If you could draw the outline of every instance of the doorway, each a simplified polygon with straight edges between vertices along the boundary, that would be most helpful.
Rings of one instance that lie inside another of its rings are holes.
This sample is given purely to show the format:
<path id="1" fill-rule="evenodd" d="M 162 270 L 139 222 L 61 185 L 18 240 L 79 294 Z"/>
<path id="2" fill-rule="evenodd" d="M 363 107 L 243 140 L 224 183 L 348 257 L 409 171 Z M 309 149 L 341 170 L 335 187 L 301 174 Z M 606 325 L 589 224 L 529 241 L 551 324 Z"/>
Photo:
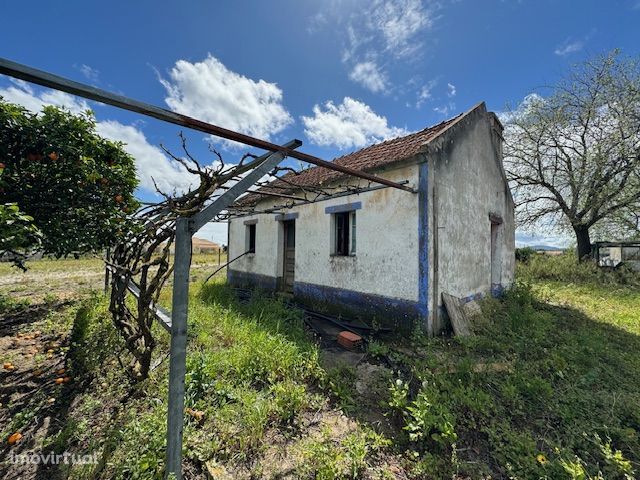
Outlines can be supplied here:
<path id="1" fill-rule="evenodd" d="M 501 222 L 493 221 L 491 222 L 490 243 L 490 287 L 492 291 L 501 283 L 501 259 L 500 236 L 500 230 Z"/>
<path id="2" fill-rule="evenodd" d="M 284 243 L 283 254 L 283 283 L 282 288 L 284 292 L 293 293 L 293 287 L 295 271 L 295 220 L 283 221 L 283 227 L 284 231 L 283 234 Z"/>

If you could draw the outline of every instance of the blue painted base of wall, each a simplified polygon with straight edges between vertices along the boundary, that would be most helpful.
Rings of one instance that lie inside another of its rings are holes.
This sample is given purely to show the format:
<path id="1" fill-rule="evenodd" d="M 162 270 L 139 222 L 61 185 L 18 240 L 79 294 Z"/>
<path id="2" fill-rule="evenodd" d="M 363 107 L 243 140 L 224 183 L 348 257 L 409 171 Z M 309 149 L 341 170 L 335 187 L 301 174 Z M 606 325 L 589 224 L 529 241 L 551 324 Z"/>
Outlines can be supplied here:
<path id="1" fill-rule="evenodd" d="M 228 269 L 227 276 L 227 280 L 230 285 L 238 287 L 244 287 L 259 288 L 264 290 L 273 291 L 277 290 L 279 287 L 279 279 L 275 277 Z"/>
<path id="2" fill-rule="evenodd" d="M 333 313 L 340 313 L 363 320 L 366 324 L 377 324 L 402 330 L 412 330 L 417 320 L 424 323 L 423 313 L 424 309 L 416 302 L 377 295 L 300 282 L 294 282 L 294 297 L 298 300 L 311 306 L 318 304 Z"/>
<path id="3" fill-rule="evenodd" d="M 368 324 L 376 323 L 382 326 L 408 331 L 414 328 L 416 321 L 420 321 L 423 325 L 426 320 L 424 310 L 418 303 L 399 299 L 317 285 L 298 282 L 294 282 L 294 298 L 302 303 L 333 313 L 361 319 Z M 227 275 L 228 282 L 231 286 L 258 288 L 270 291 L 277 291 L 280 286 L 280 279 L 273 277 L 252 273 L 233 270 L 229 269 Z"/>

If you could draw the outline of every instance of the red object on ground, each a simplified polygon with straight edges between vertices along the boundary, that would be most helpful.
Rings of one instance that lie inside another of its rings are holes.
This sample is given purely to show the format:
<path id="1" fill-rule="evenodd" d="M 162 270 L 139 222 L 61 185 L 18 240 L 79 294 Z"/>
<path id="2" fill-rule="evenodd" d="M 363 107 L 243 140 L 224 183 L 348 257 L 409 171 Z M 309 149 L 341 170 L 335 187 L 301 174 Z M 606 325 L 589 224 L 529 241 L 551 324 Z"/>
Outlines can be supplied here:
<path id="1" fill-rule="evenodd" d="M 343 331 L 338 334 L 337 339 L 338 343 L 345 348 L 350 349 L 354 349 L 362 343 L 362 337 L 356 334 L 349 331 Z"/>

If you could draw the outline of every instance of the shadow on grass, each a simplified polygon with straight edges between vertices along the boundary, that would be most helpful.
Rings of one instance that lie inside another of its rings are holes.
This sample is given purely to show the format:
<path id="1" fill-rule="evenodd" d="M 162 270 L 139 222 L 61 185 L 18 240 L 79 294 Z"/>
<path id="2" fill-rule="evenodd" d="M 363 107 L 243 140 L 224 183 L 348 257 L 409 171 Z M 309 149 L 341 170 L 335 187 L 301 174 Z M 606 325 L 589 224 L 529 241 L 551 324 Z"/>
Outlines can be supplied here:
<path id="1" fill-rule="evenodd" d="M 7 405 L 3 410 L 3 428 L 10 425 L 24 437 L 15 447 L 7 447 L 4 438 L 2 452 L 7 461 L 10 454 L 45 455 L 50 453 L 61 454 L 65 450 L 57 445 L 45 445 L 44 449 L 39 448 L 47 438 L 57 434 L 67 421 L 69 412 L 77 396 L 85 390 L 84 383 L 66 382 L 58 385 L 54 380 L 69 375 L 66 371 L 61 373 L 61 368 L 68 367 L 68 357 L 47 353 L 47 349 L 56 344 L 56 350 L 68 347 L 71 343 L 68 339 L 57 334 L 45 332 L 29 339 L 30 348 L 37 348 L 42 359 L 36 363 L 30 353 L 30 361 L 25 357 L 19 358 L 20 366 L 25 369 L 17 375 L 6 376 L 4 372 L 0 378 L 2 385 L 0 399 Z M 17 309 L 3 315 L 0 324 L 0 337 L 14 337 L 21 331 L 31 331 L 48 316 L 53 312 L 64 314 L 64 308 L 69 306 L 72 302 L 56 302 L 32 305 Z M 56 465 L 40 463 L 36 464 L 18 462 L 13 464 L 9 462 L 3 465 L 5 471 L 0 473 L 0 478 L 23 478 L 46 479 L 66 478 Z M 24 351 L 27 346 L 18 342 L 14 347 Z"/>

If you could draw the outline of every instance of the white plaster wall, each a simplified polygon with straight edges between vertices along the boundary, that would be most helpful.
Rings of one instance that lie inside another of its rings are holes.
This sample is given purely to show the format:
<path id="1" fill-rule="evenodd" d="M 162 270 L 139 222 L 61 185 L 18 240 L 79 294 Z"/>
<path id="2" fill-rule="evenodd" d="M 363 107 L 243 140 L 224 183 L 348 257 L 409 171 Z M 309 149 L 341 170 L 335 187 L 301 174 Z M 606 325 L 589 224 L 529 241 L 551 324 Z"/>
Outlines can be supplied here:
<path id="1" fill-rule="evenodd" d="M 375 191 L 341 197 L 293 208 L 285 213 L 299 212 L 296 222 L 296 248 L 295 281 L 414 301 L 418 301 L 418 195 L 392 188 L 386 188 Z M 278 277 L 282 275 L 282 227 L 272 213 L 232 219 L 229 223 L 229 249 L 231 258 L 245 251 L 245 220 L 258 219 L 256 234 L 256 254 L 244 257 L 231 265 L 230 269 Z M 356 211 L 357 235 L 356 255 L 347 257 L 331 256 L 331 215 L 324 212 L 326 207 L 361 201 L 363 207 Z M 375 174 L 394 181 L 409 180 L 416 188 L 418 181 L 418 165 L 408 165 Z M 278 200 L 270 199 L 259 204 L 258 209 L 272 207 Z M 363 182 L 355 178 L 351 183 Z"/>
<path id="2" fill-rule="evenodd" d="M 506 287 L 512 283 L 515 263 L 514 257 L 515 235 L 512 200 L 502 176 L 499 143 L 486 111 L 481 107 L 464 118 L 456 130 L 444 135 L 434 147 L 438 149 L 438 154 L 431 156 L 430 166 L 433 170 L 431 190 L 435 198 L 433 216 L 430 227 L 437 230 L 437 265 L 432 261 L 438 271 L 431 273 L 431 278 L 436 284 L 432 293 L 436 299 L 435 305 L 442 305 L 441 293 L 445 292 L 462 298 L 479 293 L 487 293 L 491 287 L 491 230 L 490 213 L 500 215 L 503 220 L 498 236 L 498 252 L 501 259 L 499 283 Z"/>
<path id="3" fill-rule="evenodd" d="M 247 251 L 246 227 L 245 221 L 257 220 L 256 229 L 255 253 L 248 254 L 232 263 L 229 268 L 235 270 L 273 277 L 278 277 L 278 266 L 282 261 L 282 252 L 279 246 L 282 235 L 282 225 L 274 221 L 274 215 L 253 215 L 245 217 L 230 219 L 229 224 L 229 237 L 228 258 L 231 260 Z"/>

